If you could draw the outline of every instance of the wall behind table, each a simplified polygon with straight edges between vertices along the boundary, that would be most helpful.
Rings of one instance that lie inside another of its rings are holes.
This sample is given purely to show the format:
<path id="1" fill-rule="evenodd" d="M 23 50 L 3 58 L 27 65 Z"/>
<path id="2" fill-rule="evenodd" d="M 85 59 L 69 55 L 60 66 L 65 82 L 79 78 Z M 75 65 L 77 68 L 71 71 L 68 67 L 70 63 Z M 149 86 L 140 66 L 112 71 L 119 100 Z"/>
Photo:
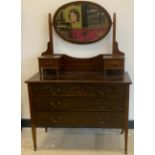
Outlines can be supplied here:
<path id="1" fill-rule="evenodd" d="M 64 4 L 74 0 L 22 0 L 22 37 L 21 35 L 22 41 L 22 85 L 22 101 L 21 99 L 22 105 L 22 118 L 26 119 L 30 118 L 29 109 L 29 104 L 27 86 L 24 82 L 26 80 L 38 71 L 38 63 L 37 59 L 41 54 L 41 53 L 47 49 L 47 42 L 49 41 L 48 28 L 48 13 L 54 14 L 57 9 Z M 134 13 L 133 0 L 89 0 L 99 4 L 105 8 L 110 14 L 112 19 L 113 12 L 116 12 L 117 18 L 117 41 L 119 42 L 119 46 L 120 50 L 124 52 L 126 56 L 125 65 L 125 70 L 128 71 L 130 75 L 133 82 L 134 66 L 134 35 L 133 33 L 134 29 L 134 25 L 133 21 Z M 76 57 L 91 57 L 97 55 L 101 53 L 111 53 L 112 41 L 112 31 L 111 31 L 105 38 L 98 42 L 92 44 L 86 45 L 80 45 L 69 43 L 63 40 L 54 32 L 54 53 L 65 53 L 71 56 Z M 134 95 L 133 84 L 132 85 L 130 91 L 130 104 L 129 119 L 132 120 L 134 119 Z"/>

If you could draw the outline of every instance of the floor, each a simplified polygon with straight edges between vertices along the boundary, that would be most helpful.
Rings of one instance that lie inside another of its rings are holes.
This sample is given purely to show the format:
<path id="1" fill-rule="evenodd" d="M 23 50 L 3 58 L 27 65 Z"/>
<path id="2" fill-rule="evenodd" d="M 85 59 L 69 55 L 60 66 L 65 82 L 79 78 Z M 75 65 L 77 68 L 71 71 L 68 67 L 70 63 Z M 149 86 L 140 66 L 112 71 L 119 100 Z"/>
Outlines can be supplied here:
<path id="1" fill-rule="evenodd" d="M 37 128 L 37 151 L 33 151 L 32 138 L 31 133 L 31 129 L 29 128 L 23 128 L 22 131 L 22 155 L 123 155 L 124 153 L 123 149 L 124 145 L 124 134 L 120 134 L 121 130 L 119 129 L 103 129 L 83 128 L 85 129 L 79 128 L 49 128 L 47 133 L 46 133 L 44 128 Z M 129 130 L 128 155 L 133 155 L 134 149 L 134 130 Z"/>

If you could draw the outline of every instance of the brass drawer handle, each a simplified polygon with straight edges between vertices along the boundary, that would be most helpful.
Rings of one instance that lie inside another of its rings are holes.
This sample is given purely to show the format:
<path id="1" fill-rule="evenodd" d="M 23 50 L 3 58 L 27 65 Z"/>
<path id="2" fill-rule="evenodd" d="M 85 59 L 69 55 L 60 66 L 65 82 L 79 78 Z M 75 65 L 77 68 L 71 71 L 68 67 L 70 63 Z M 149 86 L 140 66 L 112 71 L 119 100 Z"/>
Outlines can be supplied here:
<path id="1" fill-rule="evenodd" d="M 52 105 L 54 105 L 54 102 L 52 101 L 49 103 Z"/>
<path id="2" fill-rule="evenodd" d="M 100 123 L 106 123 L 109 119 L 110 118 L 105 118 L 99 117 L 98 120 Z"/>
<path id="3" fill-rule="evenodd" d="M 108 102 L 106 101 L 105 100 L 104 105 L 108 105 Z"/>
<path id="4" fill-rule="evenodd" d="M 61 105 L 61 102 L 59 101 L 57 101 L 57 105 Z"/>
<path id="5" fill-rule="evenodd" d="M 51 106 L 55 108 L 56 107 L 61 105 L 61 102 L 59 101 L 58 100 L 55 104 L 52 100 L 50 103 Z"/>
<path id="6" fill-rule="evenodd" d="M 57 123 L 62 119 L 58 118 L 51 117 L 51 121 L 54 123 Z"/>
<path id="7" fill-rule="evenodd" d="M 61 90 L 62 89 L 58 88 L 56 90 L 57 93 L 61 92 Z"/>
<path id="8" fill-rule="evenodd" d="M 111 65 L 118 65 L 118 62 L 111 62 Z"/>
<path id="9" fill-rule="evenodd" d="M 50 88 L 49 91 L 51 93 L 60 93 L 61 91 L 60 87 L 59 89 L 58 87 L 54 92 L 54 89 Z"/>
<path id="10" fill-rule="evenodd" d="M 106 88 L 104 89 L 97 89 L 97 93 L 101 95 L 105 95 L 105 94 L 110 92 L 111 90 L 111 88 Z"/>
<path id="11" fill-rule="evenodd" d="M 102 120 L 101 119 L 100 124 L 105 124 L 106 122 Z"/>
<path id="12" fill-rule="evenodd" d="M 97 105 L 101 107 L 109 105 L 108 104 L 108 102 L 106 101 L 104 102 L 97 102 Z"/>
<path id="13" fill-rule="evenodd" d="M 100 106 L 101 106 L 101 102 L 97 102 L 97 105 Z"/>
<path id="14" fill-rule="evenodd" d="M 51 87 L 49 90 L 50 93 L 53 93 L 53 89 Z"/>
<path id="15" fill-rule="evenodd" d="M 101 95 L 105 94 L 105 92 L 103 90 L 97 89 L 97 93 Z"/>
<path id="16" fill-rule="evenodd" d="M 51 62 L 45 62 L 46 65 L 51 65 L 53 63 Z"/>
<path id="17" fill-rule="evenodd" d="M 51 120 L 53 123 L 57 123 L 58 121 L 58 120 L 52 117 L 51 116 Z"/>
<path id="18" fill-rule="evenodd" d="M 50 104 L 54 109 L 56 106 L 54 102 L 52 101 L 51 100 Z"/>

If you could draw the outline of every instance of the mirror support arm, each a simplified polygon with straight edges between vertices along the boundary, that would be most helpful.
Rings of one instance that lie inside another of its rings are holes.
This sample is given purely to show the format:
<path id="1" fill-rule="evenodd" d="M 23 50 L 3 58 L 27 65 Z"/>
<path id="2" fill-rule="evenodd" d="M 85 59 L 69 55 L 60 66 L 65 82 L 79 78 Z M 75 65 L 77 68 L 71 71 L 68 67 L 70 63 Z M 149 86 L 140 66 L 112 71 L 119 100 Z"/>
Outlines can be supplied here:
<path id="1" fill-rule="evenodd" d="M 48 47 L 46 51 L 41 54 L 44 55 L 53 55 L 54 51 L 53 48 L 54 50 L 53 43 L 53 29 L 52 31 L 53 27 L 52 17 L 50 13 L 49 12 L 48 18 L 49 32 L 49 37 L 50 39 L 48 43 Z"/>
<path id="2" fill-rule="evenodd" d="M 116 13 L 114 13 L 113 16 L 113 35 L 112 48 L 112 54 L 115 55 L 124 55 L 124 53 L 119 50 L 118 43 L 116 40 Z"/>

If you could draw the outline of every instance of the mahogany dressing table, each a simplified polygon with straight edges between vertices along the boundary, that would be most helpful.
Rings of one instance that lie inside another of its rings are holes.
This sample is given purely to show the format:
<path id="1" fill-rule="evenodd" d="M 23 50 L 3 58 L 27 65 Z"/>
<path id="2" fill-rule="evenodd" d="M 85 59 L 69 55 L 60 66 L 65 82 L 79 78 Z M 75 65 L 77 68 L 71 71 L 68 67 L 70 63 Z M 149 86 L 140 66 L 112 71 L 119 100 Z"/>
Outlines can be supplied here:
<path id="1" fill-rule="evenodd" d="M 49 14 L 49 30 L 50 40 L 48 43 L 48 47 L 47 51 L 43 53 L 38 59 L 39 67 L 39 72 L 25 82 L 28 84 L 30 112 L 31 117 L 32 133 L 34 149 L 35 151 L 37 149 L 36 134 L 36 127 L 44 126 L 47 131 L 47 127 L 86 127 L 109 128 L 121 128 L 124 132 L 124 138 L 125 144 L 124 148 L 126 154 L 127 152 L 128 130 L 128 121 L 129 99 L 129 88 L 131 81 L 128 73 L 124 71 L 124 61 L 125 57 L 124 53 L 119 51 L 118 47 L 118 43 L 116 41 L 116 14 L 114 14 L 113 19 L 113 47 L 112 54 L 101 54 L 91 58 L 74 58 L 64 54 L 54 54 L 53 49 L 53 40 L 52 29 L 53 23 L 51 18 L 51 14 Z"/>

